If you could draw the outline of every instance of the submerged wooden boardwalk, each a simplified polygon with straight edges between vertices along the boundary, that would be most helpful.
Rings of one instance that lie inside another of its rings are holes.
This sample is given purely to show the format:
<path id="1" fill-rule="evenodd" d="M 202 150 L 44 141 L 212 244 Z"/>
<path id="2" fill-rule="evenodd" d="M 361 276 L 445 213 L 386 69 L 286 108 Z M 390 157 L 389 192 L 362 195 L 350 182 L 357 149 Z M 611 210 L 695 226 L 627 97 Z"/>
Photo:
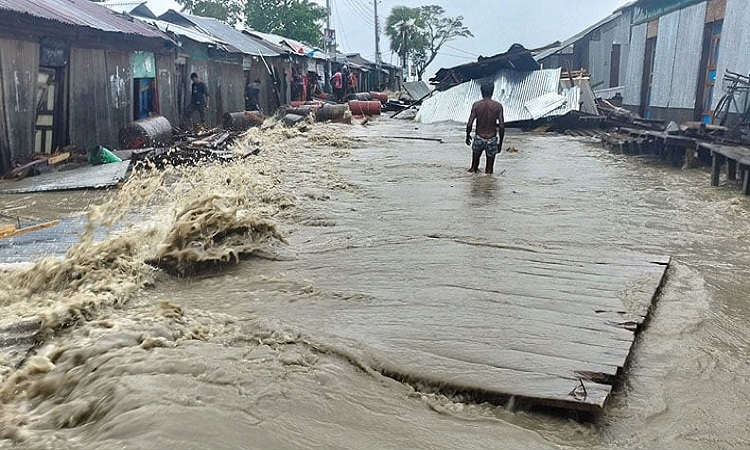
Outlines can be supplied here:
<path id="1" fill-rule="evenodd" d="M 369 365 L 385 375 L 421 386 L 430 386 L 446 392 L 470 393 L 499 403 L 513 398 L 526 404 L 594 412 L 602 410 L 633 349 L 636 335 L 646 321 L 660 287 L 665 281 L 670 257 L 579 247 L 552 249 L 527 248 L 472 239 L 436 235 L 401 243 L 394 247 L 365 247 L 328 255 L 328 263 L 313 257 L 309 265 L 295 271 L 295 279 L 316 279 L 316 288 L 336 292 L 358 291 L 366 301 L 326 299 L 323 314 L 316 302 L 298 301 L 294 307 L 265 311 L 302 326 L 310 334 L 324 333 L 365 346 Z M 82 220 L 66 220 L 59 226 L 0 241 L 0 263 L 35 260 L 43 255 L 61 256 L 69 245 L 77 240 Z M 332 263 L 341 270 L 330 271 Z"/>
<path id="2" fill-rule="evenodd" d="M 551 250 L 514 247 L 467 239 L 434 237 L 426 241 L 400 244 L 396 255 L 385 249 L 365 249 L 337 254 L 335 264 L 343 270 L 331 277 L 329 267 L 313 265 L 300 276 L 314 278 L 317 270 L 327 271 L 326 280 L 316 279 L 316 286 L 338 292 L 353 288 L 372 299 L 362 305 L 354 301 L 326 305 L 333 310 L 323 318 L 319 311 L 306 310 L 305 302 L 296 302 L 293 320 L 311 330 L 322 330 L 365 345 L 372 351 L 375 369 L 395 379 L 448 392 L 467 393 L 500 404 L 513 398 L 516 403 L 595 412 L 602 410 L 633 349 L 637 332 L 642 328 L 664 279 L 671 258 L 614 251 L 595 251 L 576 248 Z"/>

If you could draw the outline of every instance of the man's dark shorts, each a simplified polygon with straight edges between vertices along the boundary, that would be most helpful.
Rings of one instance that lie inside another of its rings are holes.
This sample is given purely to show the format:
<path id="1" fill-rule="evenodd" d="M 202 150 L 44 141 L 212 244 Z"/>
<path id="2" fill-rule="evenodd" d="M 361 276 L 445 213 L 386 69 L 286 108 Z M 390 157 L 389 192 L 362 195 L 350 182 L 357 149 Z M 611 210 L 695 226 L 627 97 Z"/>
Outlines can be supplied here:
<path id="1" fill-rule="evenodd" d="M 474 154 L 479 155 L 484 151 L 487 157 L 495 157 L 499 152 L 499 140 L 498 136 L 494 136 L 493 138 L 489 139 L 485 139 L 477 135 L 476 135 L 472 143 L 472 150 Z"/>

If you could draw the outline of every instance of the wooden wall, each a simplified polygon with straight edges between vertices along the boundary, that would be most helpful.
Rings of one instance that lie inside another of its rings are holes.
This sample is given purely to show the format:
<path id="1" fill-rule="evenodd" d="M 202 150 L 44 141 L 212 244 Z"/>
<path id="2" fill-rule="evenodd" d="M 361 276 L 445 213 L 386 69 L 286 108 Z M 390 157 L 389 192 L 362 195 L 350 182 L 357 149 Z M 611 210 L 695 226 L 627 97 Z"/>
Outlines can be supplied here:
<path id="1" fill-rule="evenodd" d="M 244 95 L 245 77 L 242 65 L 238 63 L 217 61 L 212 61 L 209 66 L 208 87 L 211 97 L 209 114 L 217 125 L 222 123 L 224 113 L 231 112 L 244 111 Z"/>
<path id="2" fill-rule="evenodd" d="M 118 131 L 131 122 L 133 115 L 133 91 L 130 53 L 89 49 L 73 48 L 70 55 L 69 128 L 70 143 L 82 149 L 88 150 L 98 145 L 102 145 L 109 148 L 118 148 Z"/>
<path id="3" fill-rule="evenodd" d="M 6 39 L 0 39 L 0 174 L 4 173 L 9 170 L 14 162 L 29 156 L 33 153 L 34 145 L 34 125 L 36 118 L 35 96 L 39 66 L 39 54 L 40 48 L 38 43 L 29 42 Z"/>
<path id="4" fill-rule="evenodd" d="M 175 55 L 156 55 L 157 85 L 159 100 L 159 113 L 170 121 L 173 126 L 177 126 L 180 122 L 180 114 L 178 100 L 179 83 L 175 63 Z"/>

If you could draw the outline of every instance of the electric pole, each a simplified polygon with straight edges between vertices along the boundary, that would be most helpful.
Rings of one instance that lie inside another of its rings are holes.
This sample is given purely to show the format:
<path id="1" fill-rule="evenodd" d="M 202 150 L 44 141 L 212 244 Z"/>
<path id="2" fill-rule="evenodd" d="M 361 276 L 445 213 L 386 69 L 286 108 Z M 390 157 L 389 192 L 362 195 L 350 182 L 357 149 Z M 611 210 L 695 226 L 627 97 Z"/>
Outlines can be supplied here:
<path id="1" fill-rule="evenodd" d="M 331 28 L 331 0 L 326 0 L 326 26 L 324 40 L 326 48 L 326 54 L 328 59 L 327 68 L 325 76 L 325 82 L 328 86 L 332 73 L 332 64 L 331 60 L 333 57 L 335 50 L 335 36 L 334 32 Z"/>
<path id="2" fill-rule="evenodd" d="M 382 76 L 382 57 L 380 49 L 380 33 L 378 11 L 378 0 L 373 0 L 374 6 L 375 37 L 375 52 L 377 72 L 377 88 L 378 92 L 381 88 Z"/>

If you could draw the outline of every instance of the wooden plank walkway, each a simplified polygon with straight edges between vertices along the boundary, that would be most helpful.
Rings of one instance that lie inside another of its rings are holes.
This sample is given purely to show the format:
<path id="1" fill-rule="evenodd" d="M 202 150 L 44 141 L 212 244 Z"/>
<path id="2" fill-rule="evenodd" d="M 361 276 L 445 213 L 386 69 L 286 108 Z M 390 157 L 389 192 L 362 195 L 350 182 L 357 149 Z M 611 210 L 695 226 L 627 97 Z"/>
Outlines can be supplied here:
<path id="1" fill-rule="evenodd" d="M 638 331 L 642 328 L 665 276 L 671 258 L 622 252 L 589 251 L 579 248 L 552 250 L 522 249 L 470 240 L 434 237 L 425 242 L 400 244 L 395 255 L 387 249 L 338 252 L 330 263 L 313 264 L 296 277 L 315 280 L 316 288 L 340 292 L 353 289 L 371 299 L 365 305 L 355 302 L 327 303 L 325 318 L 313 307 L 308 310 L 305 302 L 296 302 L 294 312 L 272 311 L 312 332 L 317 329 L 366 346 L 373 357 L 372 367 L 389 376 L 421 386 L 430 386 L 446 392 L 462 392 L 501 402 L 512 397 L 527 404 L 594 412 L 602 411 L 627 362 Z"/>
<path id="2" fill-rule="evenodd" d="M 726 179 L 731 182 L 737 182 L 739 180 L 744 195 L 750 195 L 750 149 L 744 147 L 713 144 L 705 143 L 701 143 L 700 147 L 709 151 L 712 159 L 712 163 L 711 182 L 712 186 L 718 186 L 720 181 L 721 173 L 726 166 Z"/>

